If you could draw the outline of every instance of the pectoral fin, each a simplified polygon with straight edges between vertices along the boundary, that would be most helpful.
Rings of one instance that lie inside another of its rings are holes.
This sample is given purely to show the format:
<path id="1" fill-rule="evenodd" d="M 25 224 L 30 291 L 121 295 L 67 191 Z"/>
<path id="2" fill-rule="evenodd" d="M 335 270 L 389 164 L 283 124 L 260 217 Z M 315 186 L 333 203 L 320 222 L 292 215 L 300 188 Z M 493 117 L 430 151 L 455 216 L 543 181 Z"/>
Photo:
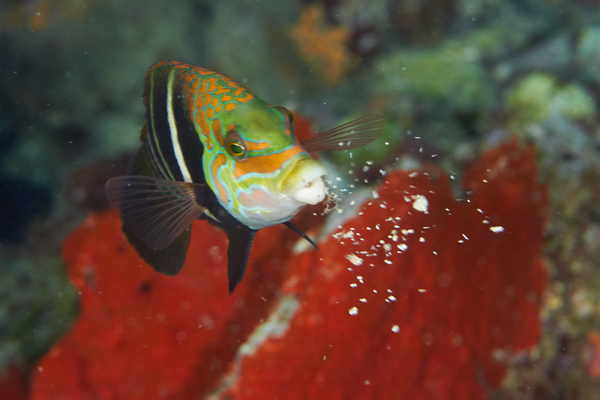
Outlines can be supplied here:
<path id="1" fill-rule="evenodd" d="M 140 239 L 129 231 L 125 225 L 122 230 L 129 242 L 144 261 L 151 265 L 156 271 L 169 276 L 176 275 L 184 265 L 188 249 L 191 236 L 191 226 L 185 229 L 178 237 L 174 239 L 172 243 L 166 247 L 161 249 L 154 249 L 148 246 Z"/>
<path id="2" fill-rule="evenodd" d="M 228 231 L 229 244 L 228 251 L 228 273 L 229 289 L 230 295 L 233 293 L 236 287 L 241 281 L 244 275 L 253 240 L 256 233 L 256 231 L 243 226 L 239 226 Z"/>
<path id="3" fill-rule="evenodd" d="M 112 207 L 118 210 L 124 227 L 149 247 L 155 249 L 163 249 L 169 245 L 196 219 L 203 213 L 204 209 L 200 204 L 202 199 L 198 199 L 200 188 L 205 185 L 173 181 L 144 176 L 121 176 L 109 180 L 104 187 L 108 200 Z"/>
<path id="4" fill-rule="evenodd" d="M 351 121 L 321 134 L 316 137 L 300 142 L 306 151 L 349 150 L 364 146 L 378 138 L 384 126 L 385 122 L 383 114 L 378 113 Z"/>
<path id="5" fill-rule="evenodd" d="M 180 270 L 184 262 L 189 244 L 191 225 L 204 211 L 202 204 L 203 198 L 204 185 L 166 180 L 145 176 L 123 176 L 110 179 L 105 186 L 106 195 L 112 207 L 118 210 L 123 226 L 123 231 L 140 256 L 158 271 L 168 275 L 174 275 Z"/>

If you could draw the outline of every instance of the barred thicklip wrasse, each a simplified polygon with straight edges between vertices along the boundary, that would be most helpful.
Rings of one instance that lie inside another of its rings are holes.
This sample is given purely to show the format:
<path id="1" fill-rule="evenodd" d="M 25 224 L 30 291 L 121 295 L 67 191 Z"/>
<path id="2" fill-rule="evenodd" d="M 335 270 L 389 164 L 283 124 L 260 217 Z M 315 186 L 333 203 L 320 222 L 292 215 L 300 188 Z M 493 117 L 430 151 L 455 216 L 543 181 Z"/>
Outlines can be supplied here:
<path id="1" fill-rule="evenodd" d="M 262 228 L 282 223 L 299 234 L 316 247 L 315 242 L 289 221 L 304 205 L 317 203 L 325 199 L 324 166 L 309 155 L 307 151 L 348 150 L 366 145 L 378 137 L 384 125 L 383 114 L 376 114 L 355 120 L 300 143 L 294 136 L 294 116 L 284 107 L 268 105 L 238 82 L 216 71 L 174 61 L 163 61 L 152 66 L 145 75 L 144 99 L 146 114 L 141 136 L 142 144 L 130 168 L 130 175 L 113 178 L 106 183 L 105 190 L 112 207 L 118 210 L 125 236 L 142 258 L 157 271 L 169 275 L 176 275 L 183 266 L 190 240 L 192 223 L 196 218 L 205 219 L 224 230 L 229 237 L 228 260 L 228 274 L 230 295 L 242 280 L 255 232 Z"/>

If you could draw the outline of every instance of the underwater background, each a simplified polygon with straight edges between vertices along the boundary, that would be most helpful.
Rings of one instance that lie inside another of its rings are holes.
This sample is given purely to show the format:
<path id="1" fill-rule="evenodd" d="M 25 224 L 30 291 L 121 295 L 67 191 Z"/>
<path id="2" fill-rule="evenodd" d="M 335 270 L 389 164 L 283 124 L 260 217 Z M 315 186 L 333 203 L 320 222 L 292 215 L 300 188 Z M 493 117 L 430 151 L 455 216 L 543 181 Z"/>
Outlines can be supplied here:
<path id="1" fill-rule="evenodd" d="M 239 0 L 223 1 L 11 0 L 0 3 L 0 398 L 13 399 L 347 399 L 600 399 L 600 2 L 593 0 Z M 202 221 L 197 221 L 186 266 L 176 278 L 159 275 L 144 263 L 121 235 L 119 219 L 104 197 L 105 180 L 123 173 L 139 142 L 144 116 L 142 96 L 144 74 L 151 65 L 167 58 L 217 70 L 241 82 L 269 104 L 287 106 L 296 116 L 296 135 L 306 138 L 359 116 L 383 112 L 387 122 L 381 139 L 363 149 L 324 155 L 333 202 L 305 208 L 293 221 L 319 242 L 320 252 L 306 247 L 294 233 L 278 225 L 258 233 L 244 280 L 231 298 L 226 289 L 226 235 Z"/>

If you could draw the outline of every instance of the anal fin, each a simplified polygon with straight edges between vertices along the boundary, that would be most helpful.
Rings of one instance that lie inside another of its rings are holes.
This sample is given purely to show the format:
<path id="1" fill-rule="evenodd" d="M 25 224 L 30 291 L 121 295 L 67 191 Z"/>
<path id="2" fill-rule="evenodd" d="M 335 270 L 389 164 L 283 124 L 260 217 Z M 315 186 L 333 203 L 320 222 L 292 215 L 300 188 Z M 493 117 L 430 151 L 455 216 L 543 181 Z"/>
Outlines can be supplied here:
<path id="1" fill-rule="evenodd" d="M 256 231 L 243 226 L 239 226 L 228 231 L 229 244 L 228 251 L 228 272 L 229 290 L 231 296 L 235 289 L 242 279 L 244 275 L 252 244 Z"/>

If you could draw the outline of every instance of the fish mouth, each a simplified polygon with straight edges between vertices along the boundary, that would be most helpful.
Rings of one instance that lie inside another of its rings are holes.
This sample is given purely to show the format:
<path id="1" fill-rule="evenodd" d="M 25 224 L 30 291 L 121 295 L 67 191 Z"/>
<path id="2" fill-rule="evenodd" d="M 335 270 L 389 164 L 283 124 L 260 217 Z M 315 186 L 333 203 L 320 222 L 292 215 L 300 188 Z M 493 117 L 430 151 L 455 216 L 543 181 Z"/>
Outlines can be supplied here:
<path id="1" fill-rule="evenodd" d="M 279 190 L 281 194 L 294 200 L 299 203 L 313 205 L 322 201 L 326 195 L 326 190 L 323 176 L 327 173 L 322 164 L 311 158 L 306 158 L 302 158 L 295 163 L 286 177 L 282 180 L 282 184 Z"/>

